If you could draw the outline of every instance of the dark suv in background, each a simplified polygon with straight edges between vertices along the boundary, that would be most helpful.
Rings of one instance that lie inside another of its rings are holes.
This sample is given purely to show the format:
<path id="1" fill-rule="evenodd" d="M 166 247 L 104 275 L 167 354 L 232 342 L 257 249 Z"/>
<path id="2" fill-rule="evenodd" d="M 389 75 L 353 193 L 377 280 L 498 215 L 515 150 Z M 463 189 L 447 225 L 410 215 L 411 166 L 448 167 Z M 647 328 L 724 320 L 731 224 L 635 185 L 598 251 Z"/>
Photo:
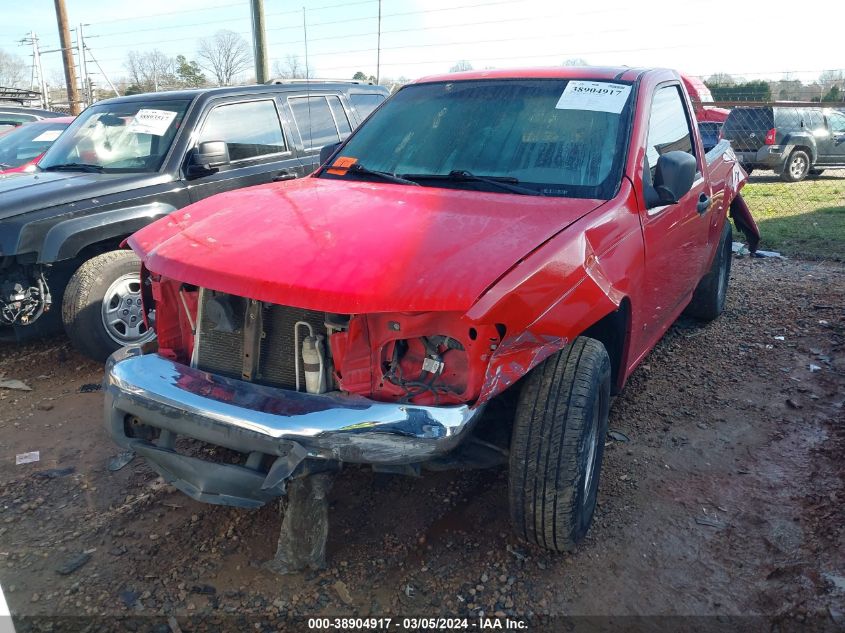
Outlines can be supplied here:
<path id="1" fill-rule="evenodd" d="M 845 167 L 845 115 L 841 111 L 813 107 L 765 106 L 761 107 L 737 107 L 732 110 L 722 128 L 722 138 L 729 140 L 740 161 L 749 173 L 753 169 L 775 170 L 785 182 L 801 181 L 809 175 L 818 175 L 827 167 Z"/>
<path id="2" fill-rule="evenodd" d="M 43 334 L 62 324 L 77 349 L 100 361 L 122 346 L 142 343 L 154 337 L 141 312 L 140 262 L 129 250 L 120 250 L 121 242 L 132 233 L 163 216 L 208 196 L 244 187 L 297 178 L 317 168 L 321 148 L 344 140 L 389 93 L 384 87 L 358 82 L 292 80 L 259 85 L 134 95 L 97 102 L 82 113 L 41 158 L 35 172 L 0 178 L 0 336 L 11 331 L 19 339 L 33 333 Z M 215 245 L 198 241 L 198 256 Z"/>

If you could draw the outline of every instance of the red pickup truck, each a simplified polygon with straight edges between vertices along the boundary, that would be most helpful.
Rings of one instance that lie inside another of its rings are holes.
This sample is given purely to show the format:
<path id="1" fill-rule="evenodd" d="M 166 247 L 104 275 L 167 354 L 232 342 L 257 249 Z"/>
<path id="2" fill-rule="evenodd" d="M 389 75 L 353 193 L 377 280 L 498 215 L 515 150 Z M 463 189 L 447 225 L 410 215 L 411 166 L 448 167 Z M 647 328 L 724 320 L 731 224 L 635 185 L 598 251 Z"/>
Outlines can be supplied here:
<path id="1" fill-rule="evenodd" d="M 253 508 L 288 492 L 289 500 L 277 556 L 278 568 L 291 569 L 318 562 L 325 533 L 327 474 L 345 464 L 367 464 L 377 470 L 415 474 L 425 467 L 509 461 L 511 514 L 515 530 L 526 540 L 554 550 L 566 550 L 585 537 L 594 511 L 611 398 L 682 311 L 708 321 L 723 312 L 731 262 L 731 211 L 753 225 L 738 193 L 747 179 L 726 141 L 704 155 L 684 82 L 673 70 L 623 68 L 554 68 L 473 72 L 424 78 L 397 91 L 343 145 L 324 148 L 322 168 L 302 180 L 264 185 L 215 196 L 175 212 L 133 235 L 128 243 L 143 261 L 143 306 L 158 336 L 157 347 L 124 348 L 109 359 L 106 375 L 106 419 L 115 441 L 140 453 L 167 480 L 194 499 Z M 493 431 L 484 407 L 507 398 L 516 403 L 512 422 Z M 307 532 L 307 544 L 290 545 Z M 296 561 L 301 550 L 317 554 Z"/>

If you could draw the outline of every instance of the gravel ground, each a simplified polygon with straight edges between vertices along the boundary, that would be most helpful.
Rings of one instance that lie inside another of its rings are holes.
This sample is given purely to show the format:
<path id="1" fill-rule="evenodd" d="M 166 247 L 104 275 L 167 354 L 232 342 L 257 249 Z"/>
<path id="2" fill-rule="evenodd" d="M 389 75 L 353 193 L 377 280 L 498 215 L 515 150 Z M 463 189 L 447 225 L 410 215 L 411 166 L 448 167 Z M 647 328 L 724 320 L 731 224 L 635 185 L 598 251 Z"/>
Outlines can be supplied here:
<path id="1" fill-rule="evenodd" d="M 379 475 L 354 467 L 339 474 L 331 495 L 329 566 L 325 571 L 279 577 L 260 567 L 273 554 L 280 522 L 279 505 L 248 511 L 196 503 L 162 482 L 140 458 L 114 473 L 106 465 L 118 452 L 102 426 L 101 368 L 77 355 L 63 338 L 22 346 L 0 343 L 0 379 L 21 379 L 32 391 L 0 389 L 0 578 L 19 631 L 39 630 L 281 630 L 301 616 L 471 616 L 508 616 L 539 626 L 556 616 L 706 616 L 700 622 L 755 623 L 754 614 L 782 627 L 801 622 L 845 628 L 845 468 L 842 457 L 845 446 L 845 265 L 745 258 L 735 260 L 727 312 L 706 327 L 683 319 L 674 325 L 612 405 L 610 426 L 621 440 L 608 440 L 595 523 L 585 542 L 572 554 L 556 555 L 522 544 L 510 531 L 507 516 L 507 473 L 504 469 L 426 474 L 418 479 Z M 39 462 L 15 466 L 15 455 L 39 450 Z"/>

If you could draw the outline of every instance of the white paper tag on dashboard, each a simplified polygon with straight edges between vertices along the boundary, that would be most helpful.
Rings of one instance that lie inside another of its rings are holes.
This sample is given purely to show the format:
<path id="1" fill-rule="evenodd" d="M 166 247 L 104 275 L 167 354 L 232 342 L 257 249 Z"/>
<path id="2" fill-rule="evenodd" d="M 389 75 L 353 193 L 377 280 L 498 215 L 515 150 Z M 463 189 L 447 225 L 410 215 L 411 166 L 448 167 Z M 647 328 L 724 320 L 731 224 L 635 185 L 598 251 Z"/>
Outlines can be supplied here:
<path id="1" fill-rule="evenodd" d="M 129 132 L 140 134 L 149 134 L 159 136 L 163 136 L 178 113 L 172 111 L 152 109 L 140 109 L 133 119 L 132 123 L 127 128 Z"/>
<path id="2" fill-rule="evenodd" d="M 615 113 L 621 113 L 631 91 L 630 85 L 593 81 L 570 80 L 555 107 L 560 109 L 582 110 Z"/>
<path id="3" fill-rule="evenodd" d="M 43 132 L 32 140 L 32 142 L 51 142 L 56 140 L 61 134 L 64 130 L 48 130 Z"/>

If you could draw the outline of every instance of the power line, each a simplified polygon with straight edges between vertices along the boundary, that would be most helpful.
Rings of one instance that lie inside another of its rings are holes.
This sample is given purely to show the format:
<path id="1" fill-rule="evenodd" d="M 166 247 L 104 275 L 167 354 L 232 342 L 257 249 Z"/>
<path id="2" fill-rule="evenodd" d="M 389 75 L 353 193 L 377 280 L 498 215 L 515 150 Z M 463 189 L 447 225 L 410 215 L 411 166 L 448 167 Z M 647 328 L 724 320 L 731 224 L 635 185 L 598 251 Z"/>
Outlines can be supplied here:
<path id="1" fill-rule="evenodd" d="M 141 19 L 187 13 L 196 13 L 204 11 L 209 11 L 238 6 L 243 7 L 245 3 L 243 1 L 209 7 L 203 7 L 191 9 L 185 9 L 173 11 L 150 14 L 139 16 L 135 15 L 123 18 L 118 18 L 96 22 L 91 22 L 90 25 L 108 24 L 125 21 L 137 21 Z"/>
<path id="2" fill-rule="evenodd" d="M 228 3 L 210 7 L 203 7 L 191 9 L 185 9 L 166 12 L 121 18 L 89 23 L 93 25 L 110 24 L 118 22 L 133 20 L 136 21 L 156 17 L 174 15 L 185 13 L 196 13 L 206 11 L 212 11 L 234 7 L 245 7 L 246 2 L 242 0 L 241 2 Z M 313 12 L 343 7 L 357 6 L 364 4 L 371 4 L 377 2 L 377 0 L 359 0 L 356 2 L 338 3 L 309 8 L 306 10 Z M 266 16 L 271 16 L 292 15 L 299 14 L 301 10 L 291 10 L 293 11 L 271 12 L 266 13 Z M 231 18 L 210 21 L 202 24 L 232 22 Z M 183 27 L 196 25 L 198 23 L 193 22 L 189 25 L 179 25 Z"/>

